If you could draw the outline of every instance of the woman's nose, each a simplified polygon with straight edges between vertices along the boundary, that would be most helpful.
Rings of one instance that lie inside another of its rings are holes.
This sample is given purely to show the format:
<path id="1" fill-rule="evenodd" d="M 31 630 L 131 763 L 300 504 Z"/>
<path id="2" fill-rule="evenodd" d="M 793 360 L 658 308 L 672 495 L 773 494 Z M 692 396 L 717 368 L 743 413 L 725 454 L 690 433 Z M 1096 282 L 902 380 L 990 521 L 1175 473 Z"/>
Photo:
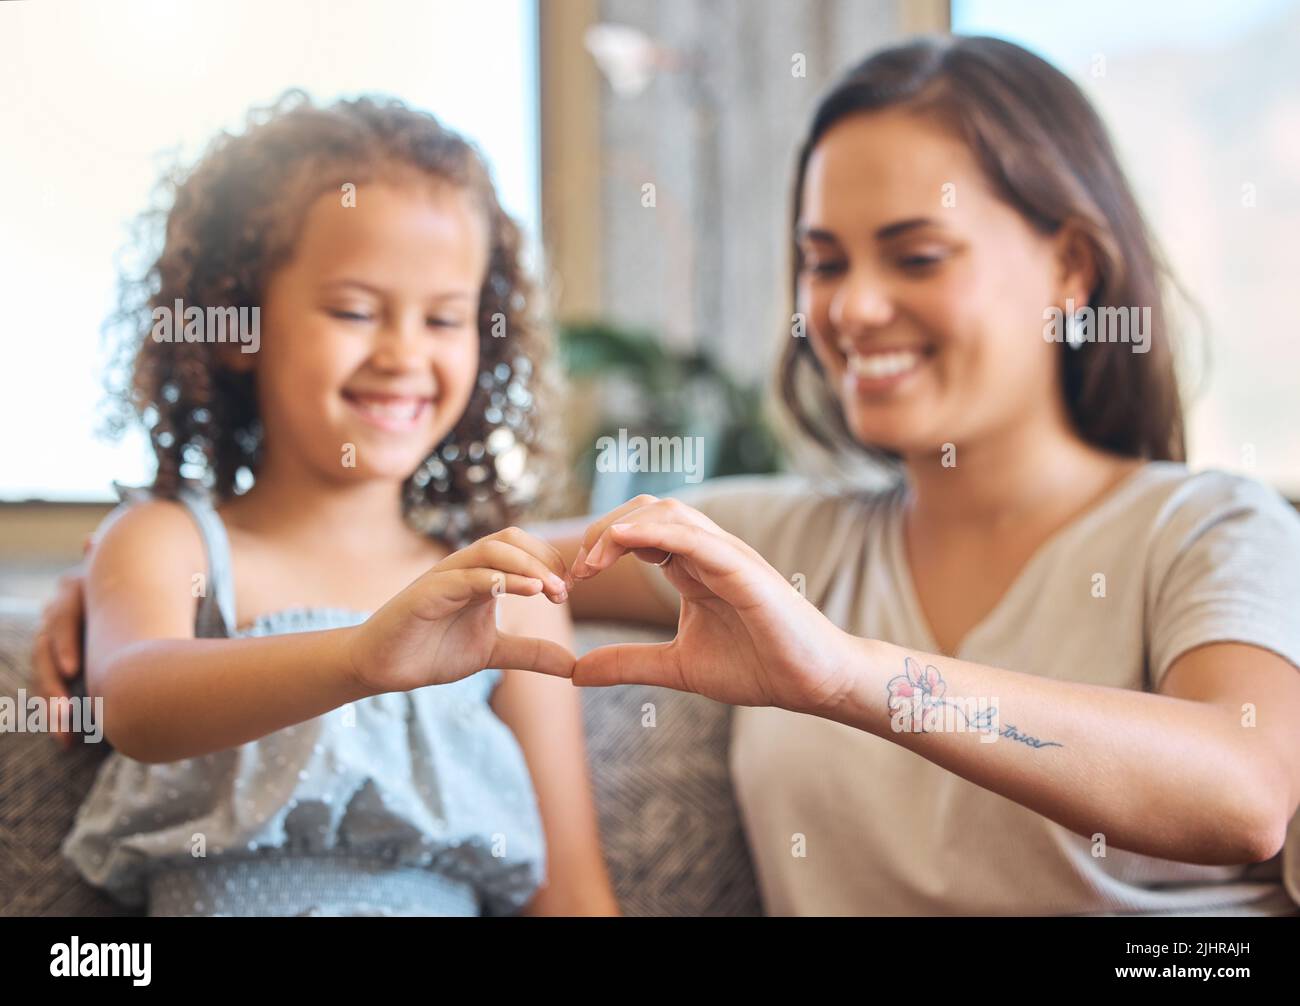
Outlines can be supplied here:
<path id="1" fill-rule="evenodd" d="M 891 320 L 893 315 L 892 299 L 885 284 L 875 272 L 864 268 L 850 270 L 833 296 L 830 306 L 830 319 L 835 329 L 841 333 L 850 332 L 857 328 L 871 328 L 883 326 Z"/>

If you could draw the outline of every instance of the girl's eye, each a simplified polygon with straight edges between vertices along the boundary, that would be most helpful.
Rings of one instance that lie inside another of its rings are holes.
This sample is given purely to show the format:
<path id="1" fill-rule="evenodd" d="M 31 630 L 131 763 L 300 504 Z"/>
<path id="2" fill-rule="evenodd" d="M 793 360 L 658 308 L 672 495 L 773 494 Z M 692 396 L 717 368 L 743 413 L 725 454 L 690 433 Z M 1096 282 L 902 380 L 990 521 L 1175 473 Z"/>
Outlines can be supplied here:
<path id="1" fill-rule="evenodd" d="M 429 317 L 426 322 L 432 327 L 449 328 L 459 327 L 461 323 L 458 319 L 442 317 Z"/>
<path id="2" fill-rule="evenodd" d="M 340 309 L 335 309 L 328 312 L 331 316 L 345 320 L 363 322 L 372 320 L 370 315 L 358 312 L 347 311 Z"/>

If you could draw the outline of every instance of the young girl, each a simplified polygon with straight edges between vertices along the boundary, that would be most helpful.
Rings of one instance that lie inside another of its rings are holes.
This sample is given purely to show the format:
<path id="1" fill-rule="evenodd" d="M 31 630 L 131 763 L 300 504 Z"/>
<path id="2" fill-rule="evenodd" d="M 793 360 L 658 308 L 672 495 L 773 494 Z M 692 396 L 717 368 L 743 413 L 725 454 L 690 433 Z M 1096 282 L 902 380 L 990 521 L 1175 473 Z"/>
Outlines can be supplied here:
<path id="1" fill-rule="evenodd" d="M 466 141 L 399 103 L 362 99 L 320 108 L 291 92 L 238 136 L 221 136 L 175 191 L 160 256 L 125 305 L 134 333 L 129 402 L 148 428 L 159 467 L 150 495 L 113 521 L 96 549 L 87 579 L 87 685 L 103 699 L 106 734 L 114 747 L 63 846 L 85 877 L 126 903 L 160 914 L 408 915 L 617 912 L 599 851 L 565 616 L 565 568 L 554 549 L 508 524 L 538 474 L 525 470 L 538 440 L 531 377 L 540 346 L 515 225 L 500 207 L 484 164 Z M 213 309 L 250 308 L 238 333 L 212 331 Z"/>

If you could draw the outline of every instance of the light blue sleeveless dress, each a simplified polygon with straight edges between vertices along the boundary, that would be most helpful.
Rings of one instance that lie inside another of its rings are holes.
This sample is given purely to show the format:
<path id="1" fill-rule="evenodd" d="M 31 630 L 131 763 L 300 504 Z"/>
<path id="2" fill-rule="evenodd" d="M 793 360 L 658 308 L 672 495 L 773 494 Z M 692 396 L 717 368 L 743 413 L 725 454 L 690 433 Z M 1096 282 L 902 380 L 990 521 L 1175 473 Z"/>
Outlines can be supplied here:
<path id="1" fill-rule="evenodd" d="M 104 762 L 61 850 L 85 878 L 128 906 L 146 906 L 150 915 L 362 915 L 407 916 L 511 914 L 524 907 L 545 879 L 545 843 L 532 780 L 515 736 L 487 704 L 503 672 L 490 668 L 454 683 L 370 697 L 239 747 L 172 763 L 143 764 L 113 751 Z M 181 495 L 204 537 L 209 569 L 206 594 L 199 602 L 195 626 L 198 638 L 256 637 L 356 625 L 368 613 L 333 608 L 298 608 L 272 612 L 237 632 L 229 546 L 222 520 L 196 490 Z"/>

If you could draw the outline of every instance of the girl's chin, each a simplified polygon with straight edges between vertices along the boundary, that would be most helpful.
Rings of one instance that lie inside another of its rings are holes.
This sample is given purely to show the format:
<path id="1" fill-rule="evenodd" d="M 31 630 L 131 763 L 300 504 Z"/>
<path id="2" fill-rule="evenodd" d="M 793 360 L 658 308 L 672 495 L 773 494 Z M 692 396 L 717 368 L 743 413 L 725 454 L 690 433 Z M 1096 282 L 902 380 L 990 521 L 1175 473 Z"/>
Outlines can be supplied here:
<path id="1" fill-rule="evenodd" d="M 420 467 L 434 450 L 434 445 L 423 451 L 388 449 L 358 441 L 355 445 L 344 445 L 341 454 L 342 467 L 346 470 L 346 474 L 368 480 L 403 482 Z"/>

